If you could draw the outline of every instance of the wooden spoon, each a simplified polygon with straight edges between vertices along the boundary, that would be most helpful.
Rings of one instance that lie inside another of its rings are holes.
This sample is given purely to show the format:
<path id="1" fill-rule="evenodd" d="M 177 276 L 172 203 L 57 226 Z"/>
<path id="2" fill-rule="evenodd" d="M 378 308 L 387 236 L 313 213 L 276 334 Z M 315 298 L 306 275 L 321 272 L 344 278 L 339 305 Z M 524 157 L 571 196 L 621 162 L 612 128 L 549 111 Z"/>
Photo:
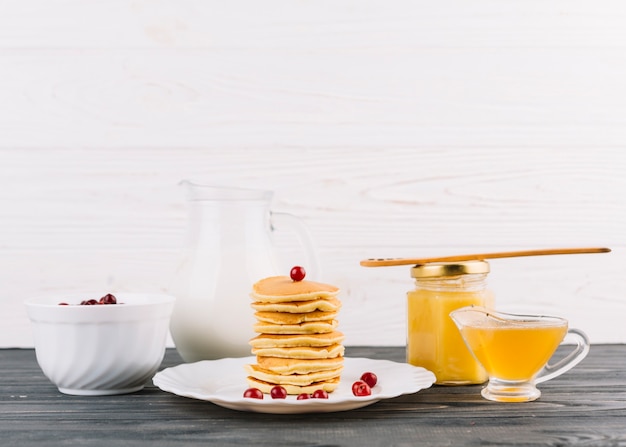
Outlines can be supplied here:
<path id="1" fill-rule="evenodd" d="M 372 258 L 360 261 L 360 265 L 368 267 L 394 266 L 415 264 L 419 265 L 436 262 L 454 262 L 472 260 L 480 260 L 496 258 L 521 257 L 526 256 L 554 255 L 567 254 L 602 253 L 610 252 L 610 248 L 596 247 L 591 247 L 587 248 L 567 248 L 545 249 L 515 251 L 475 254 L 455 255 L 451 256 L 424 258 Z"/>

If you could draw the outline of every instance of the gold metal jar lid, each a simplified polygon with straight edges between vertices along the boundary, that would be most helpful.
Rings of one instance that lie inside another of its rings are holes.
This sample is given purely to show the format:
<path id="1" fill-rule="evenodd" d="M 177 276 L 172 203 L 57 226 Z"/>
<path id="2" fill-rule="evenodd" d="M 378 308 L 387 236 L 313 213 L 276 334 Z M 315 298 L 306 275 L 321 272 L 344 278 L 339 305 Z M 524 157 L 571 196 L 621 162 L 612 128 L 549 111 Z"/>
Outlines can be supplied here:
<path id="1" fill-rule="evenodd" d="M 430 263 L 414 266 L 411 270 L 411 277 L 418 279 L 421 278 L 429 278 L 447 276 L 456 276 L 468 274 L 480 274 L 489 273 L 490 269 L 488 262 L 480 260 L 473 260 L 471 261 L 440 263 Z"/>

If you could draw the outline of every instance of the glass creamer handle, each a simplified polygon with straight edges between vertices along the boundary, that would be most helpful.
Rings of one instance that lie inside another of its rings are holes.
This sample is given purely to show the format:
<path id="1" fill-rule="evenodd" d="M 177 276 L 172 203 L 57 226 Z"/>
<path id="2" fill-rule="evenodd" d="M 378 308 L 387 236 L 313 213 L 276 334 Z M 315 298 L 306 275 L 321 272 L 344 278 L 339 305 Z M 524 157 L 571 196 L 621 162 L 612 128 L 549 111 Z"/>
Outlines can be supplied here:
<path id="1" fill-rule="evenodd" d="M 576 348 L 565 357 L 553 365 L 547 364 L 538 374 L 534 381 L 536 384 L 541 383 L 554 378 L 568 371 L 582 361 L 587 355 L 590 349 L 590 344 L 587 336 L 583 331 L 576 329 L 569 329 L 567 334 L 576 342 Z"/>
<path id="2" fill-rule="evenodd" d="M 302 220 L 292 214 L 280 212 L 270 212 L 272 228 L 283 229 L 289 228 L 294 231 L 304 251 L 306 264 L 302 266 L 306 268 L 307 279 L 316 280 L 321 280 L 321 272 L 317 256 L 316 245 L 308 228 Z"/>

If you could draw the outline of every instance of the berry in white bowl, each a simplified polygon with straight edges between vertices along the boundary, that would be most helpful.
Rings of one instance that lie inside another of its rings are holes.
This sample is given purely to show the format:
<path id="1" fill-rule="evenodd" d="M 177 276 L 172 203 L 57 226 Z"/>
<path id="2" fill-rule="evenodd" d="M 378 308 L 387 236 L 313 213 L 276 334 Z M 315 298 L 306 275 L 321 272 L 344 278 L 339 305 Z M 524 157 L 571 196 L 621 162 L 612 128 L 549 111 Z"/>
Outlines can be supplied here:
<path id="1" fill-rule="evenodd" d="M 170 319 L 175 299 L 170 295 L 142 293 L 115 293 L 115 303 L 108 297 L 95 305 L 85 305 L 88 300 L 98 301 L 107 294 L 56 295 L 33 298 L 25 301 L 26 310 L 32 325 L 37 361 L 44 374 L 62 393 L 76 395 L 107 395 L 131 393 L 141 390 L 147 381 L 153 377 L 161 363 L 165 352 Z"/>

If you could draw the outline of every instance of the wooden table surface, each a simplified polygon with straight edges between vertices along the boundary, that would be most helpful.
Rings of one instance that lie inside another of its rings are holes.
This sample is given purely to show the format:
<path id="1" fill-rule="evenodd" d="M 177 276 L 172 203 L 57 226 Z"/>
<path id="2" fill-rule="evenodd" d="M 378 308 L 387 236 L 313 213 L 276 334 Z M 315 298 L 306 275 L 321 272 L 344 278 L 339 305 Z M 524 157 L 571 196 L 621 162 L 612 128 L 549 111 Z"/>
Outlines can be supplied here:
<path id="1" fill-rule="evenodd" d="M 85 397 L 63 395 L 44 377 L 36 362 L 34 351 L 30 349 L 0 349 L 0 442 L 2 446 L 100 445 L 149 446 L 316 446 L 507 445 L 545 445 L 626 446 L 626 345 L 593 345 L 588 357 L 573 370 L 540 386 L 543 397 L 532 403 L 508 404 L 489 402 L 480 397 L 481 386 L 433 387 L 414 394 L 387 400 L 356 410 L 334 413 L 293 415 L 277 415 L 241 412 L 222 408 L 211 403 L 177 396 L 161 391 L 150 383 L 140 392 L 119 396 Z M 348 347 L 346 356 L 378 358 L 403 361 L 405 349 L 397 347 Z M 175 350 L 168 349 L 161 368 L 182 363 Z"/>

